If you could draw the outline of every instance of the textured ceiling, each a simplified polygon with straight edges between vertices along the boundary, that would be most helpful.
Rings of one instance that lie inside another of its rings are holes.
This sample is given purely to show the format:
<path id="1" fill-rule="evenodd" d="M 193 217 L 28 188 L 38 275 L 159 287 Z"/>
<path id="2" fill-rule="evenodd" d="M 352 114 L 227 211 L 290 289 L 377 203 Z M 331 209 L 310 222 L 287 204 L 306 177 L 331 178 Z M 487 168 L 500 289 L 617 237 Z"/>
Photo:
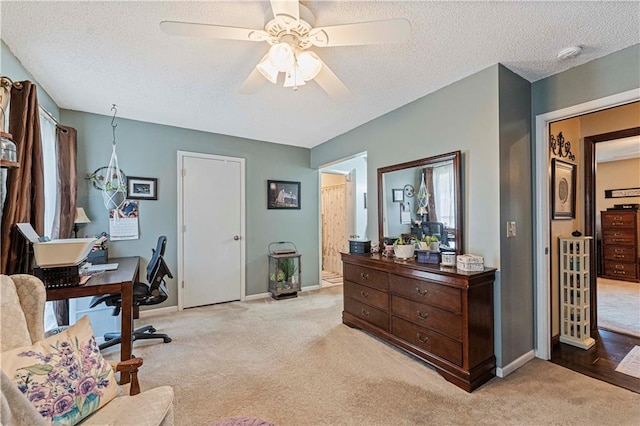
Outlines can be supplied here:
<path id="1" fill-rule="evenodd" d="M 310 148 L 498 62 L 532 82 L 640 42 L 640 2 L 444 2 L 418 1 L 303 1 L 316 15 L 316 27 L 403 17 L 411 22 L 411 36 L 407 43 L 388 45 L 312 48 L 352 91 L 349 97 L 333 101 L 312 81 L 296 92 L 267 82 L 253 95 L 241 95 L 238 89 L 268 48 L 266 43 L 171 37 L 159 31 L 159 21 L 172 20 L 261 29 L 272 17 L 269 1 L 77 2 L 1 2 L 1 36 L 10 49 L 61 108 L 110 115 L 111 104 L 117 104 L 119 117 Z M 557 51 L 574 44 L 585 46 L 582 56 L 562 62 L 556 60 Z"/>

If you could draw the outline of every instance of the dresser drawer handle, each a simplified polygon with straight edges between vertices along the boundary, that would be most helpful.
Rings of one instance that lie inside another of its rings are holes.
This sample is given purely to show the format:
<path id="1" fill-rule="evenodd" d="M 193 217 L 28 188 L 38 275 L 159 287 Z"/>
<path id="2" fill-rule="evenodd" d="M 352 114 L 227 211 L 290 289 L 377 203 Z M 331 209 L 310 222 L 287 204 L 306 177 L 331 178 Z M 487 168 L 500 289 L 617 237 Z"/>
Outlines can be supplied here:
<path id="1" fill-rule="evenodd" d="M 361 311 L 363 315 L 368 317 L 370 312 L 364 309 L 361 310 Z"/>
<path id="2" fill-rule="evenodd" d="M 623 242 L 626 240 L 619 238 L 613 238 L 612 241 L 615 242 Z"/>
<path id="3" fill-rule="evenodd" d="M 429 313 L 423 313 L 419 310 L 416 311 L 416 312 L 419 318 L 425 320 L 429 317 Z"/>
<path id="4" fill-rule="evenodd" d="M 625 255 L 614 255 L 615 258 L 620 259 L 624 259 L 625 257 Z"/>
<path id="5" fill-rule="evenodd" d="M 361 278 L 365 280 L 369 279 L 369 274 L 366 274 L 361 272 L 360 275 Z"/>
<path id="6" fill-rule="evenodd" d="M 615 265 L 615 268 L 618 269 L 624 269 L 624 265 Z"/>
<path id="7" fill-rule="evenodd" d="M 425 296 L 428 292 L 428 290 L 426 289 L 423 290 L 418 287 L 416 287 L 416 289 L 417 293 L 421 295 L 421 296 Z"/>
<path id="8" fill-rule="evenodd" d="M 360 294 L 361 292 L 362 297 L 367 298 L 369 297 L 369 293 L 365 291 L 361 291 Z"/>
<path id="9" fill-rule="evenodd" d="M 622 235 L 622 233 L 620 233 L 616 232 L 617 233 L 613 233 L 615 234 L 613 235 L 617 237 Z"/>
<path id="10" fill-rule="evenodd" d="M 617 248 L 613 250 L 616 252 L 614 253 L 622 253 L 623 251 L 623 249 L 619 249 Z"/>
<path id="11" fill-rule="evenodd" d="M 615 274 L 617 274 L 626 275 L 626 272 L 624 271 L 619 271 L 615 270 L 617 271 L 611 271 Z"/>
<path id="12" fill-rule="evenodd" d="M 621 226 L 625 223 L 621 222 L 612 222 L 611 225 L 614 226 Z"/>
<path id="13" fill-rule="evenodd" d="M 429 338 L 426 336 L 423 337 L 419 331 L 416 335 L 417 339 L 423 344 L 428 342 Z"/>

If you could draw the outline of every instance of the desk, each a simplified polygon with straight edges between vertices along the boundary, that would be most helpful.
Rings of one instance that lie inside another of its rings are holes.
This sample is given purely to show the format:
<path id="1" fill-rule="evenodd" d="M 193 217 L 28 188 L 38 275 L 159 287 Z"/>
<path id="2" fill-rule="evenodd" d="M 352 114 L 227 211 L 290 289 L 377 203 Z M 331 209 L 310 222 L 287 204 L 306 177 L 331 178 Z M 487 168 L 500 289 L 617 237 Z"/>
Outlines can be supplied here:
<path id="1" fill-rule="evenodd" d="M 121 328 L 122 341 L 121 346 L 121 360 L 124 361 L 132 358 L 133 307 L 133 283 L 139 279 L 139 257 L 124 257 L 120 258 L 110 258 L 108 263 L 119 263 L 118 270 L 108 271 L 92 276 L 85 285 L 76 287 L 56 288 L 46 289 L 46 297 L 48 301 L 99 295 L 120 293 L 122 295 Z M 128 375 L 123 375 L 121 384 L 128 383 L 129 379 Z"/>

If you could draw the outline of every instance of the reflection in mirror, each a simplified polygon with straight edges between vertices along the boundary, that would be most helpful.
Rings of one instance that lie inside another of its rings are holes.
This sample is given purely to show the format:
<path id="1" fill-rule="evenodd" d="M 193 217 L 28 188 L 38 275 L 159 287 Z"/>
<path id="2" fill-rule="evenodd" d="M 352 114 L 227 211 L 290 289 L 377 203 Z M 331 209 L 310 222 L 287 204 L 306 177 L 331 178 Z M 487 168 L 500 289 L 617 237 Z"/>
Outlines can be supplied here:
<path id="1" fill-rule="evenodd" d="M 379 231 L 381 243 L 390 242 L 401 236 L 411 235 L 420 240 L 435 236 L 439 242 L 441 251 L 453 251 L 462 255 L 462 212 L 460 186 L 461 174 L 461 165 L 460 151 L 378 169 Z"/>

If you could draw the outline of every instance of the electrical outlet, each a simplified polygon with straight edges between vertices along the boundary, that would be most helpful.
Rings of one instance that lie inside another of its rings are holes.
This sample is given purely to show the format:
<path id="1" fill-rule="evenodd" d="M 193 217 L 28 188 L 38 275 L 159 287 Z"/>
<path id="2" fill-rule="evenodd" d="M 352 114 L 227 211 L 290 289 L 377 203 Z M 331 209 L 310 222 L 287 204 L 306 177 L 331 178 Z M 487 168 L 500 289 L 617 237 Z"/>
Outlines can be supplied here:
<path id="1" fill-rule="evenodd" d="M 507 238 L 515 238 L 516 236 L 516 222 L 514 221 L 507 221 Z"/>

